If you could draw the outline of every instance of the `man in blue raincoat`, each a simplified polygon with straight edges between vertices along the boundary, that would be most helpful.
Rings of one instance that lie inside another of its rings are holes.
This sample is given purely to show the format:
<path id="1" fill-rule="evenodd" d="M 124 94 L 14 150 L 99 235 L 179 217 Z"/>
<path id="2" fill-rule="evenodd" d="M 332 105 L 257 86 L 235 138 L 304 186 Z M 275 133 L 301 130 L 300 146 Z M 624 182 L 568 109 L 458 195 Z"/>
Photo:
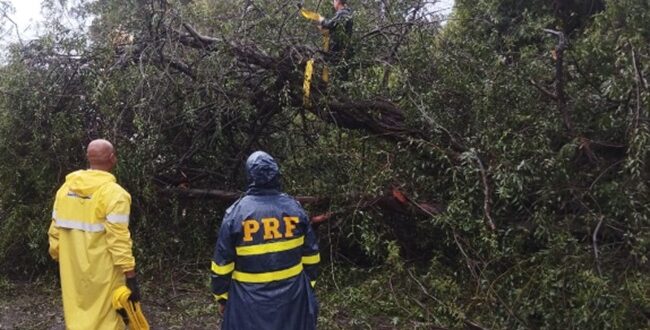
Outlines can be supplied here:
<path id="1" fill-rule="evenodd" d="M 317 240 L 306 213 L 297 201 L 280 190 L 280 177 L 278 164 L 268 153 L 257 151 L 250 155 L 246 163 L 246 168 L 249 185 L 244 196 L 227 209 L 220 229 L 212 263 L 212 292 L 221 304 L 224 315 L 221 329 L 256 330 L 262 329 L 303 330 L 316 328 L 318 305 L 313 288 L 316 280 L 320 258 Z"/>

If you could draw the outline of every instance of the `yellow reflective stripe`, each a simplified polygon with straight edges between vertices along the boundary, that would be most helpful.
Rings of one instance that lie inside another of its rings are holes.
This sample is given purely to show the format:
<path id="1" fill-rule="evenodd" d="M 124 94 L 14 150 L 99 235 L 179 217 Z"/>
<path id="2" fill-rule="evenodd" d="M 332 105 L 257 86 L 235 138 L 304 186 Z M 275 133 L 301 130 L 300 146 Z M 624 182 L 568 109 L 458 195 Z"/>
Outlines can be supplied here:
<path id="1" fill-rule="evenodd" d="M 257 255 L 290 250 L 302 246 L 304 243 L 304 236 L 294 239 L 284 241 L 269 243 L 254 245 L 246 246 L 242 246 L 236 247 L 236 252 L 238 256 L 244 256 Z"/>
<path id="2" fill-rule="evenodd" d="M 222 266 L 217 264 L 213 261 L 212 261 L 211 265 L 211 269 L 215 274 L 220 275 L 224 275 L 228 274 L 234 270 L 235 264 L 236 263 L 232 262 Z"/>
<path id="3" fill-rule="evenodd" d="M 316 264 L 320 262 L 320 255 L 319 253 L 311 256 L 303 256 L 302 259 L 302 263 L 307 265 L 311 265 Z"/>
<path id="4" fill-rule="evenodd" d="M 310 281 L 311 287 L 314 288 L 316 283 L 316 281 Z"/>
<path id="5" fill-rule="evenodd" d="M 257 283 L 266 283 L 268 282 L 284 280 L 298 275 L 302 272 L 303 268 L 303 264 L 298 264 L 298 265 L 285 269 L 277 271 L 261 273 L 246 273 L 238 271 L 233 272 L 232 278 L 240 282 Z"/>
<path id="6" fill-rule="evenodd" d="M 213 296 L 214 296 L 216 300 L 220 300 L 222 299 L 227 300 L 228 298 L 228 292 L 226 292 L 226 293 L 218 295 L 217 294 L 213 294 Z"/>

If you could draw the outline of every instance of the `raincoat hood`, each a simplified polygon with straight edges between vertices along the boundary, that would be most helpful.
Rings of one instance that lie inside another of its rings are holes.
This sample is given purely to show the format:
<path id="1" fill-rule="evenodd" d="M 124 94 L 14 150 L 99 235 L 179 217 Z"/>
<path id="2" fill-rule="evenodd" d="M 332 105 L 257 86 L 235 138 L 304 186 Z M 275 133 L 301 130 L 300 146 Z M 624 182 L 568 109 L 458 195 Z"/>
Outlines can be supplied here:
<path id="1" fill-rule="evenodd" d="M 68 183 L 71 191 L 81 196 L 90 196 L 102 186 L 107 183 L 116 181 L 115 177 L 111 173 L 99 170 L 80 170 L 71 173 L 66 176 L 66 183 Z"/>
<path id="2" fill-rule="evenodd" d="M 276 161 L 268 154 L 262 151 L 257 151 L 250 155 L 246 162 L 246 171 L 249 184 L 249 188 L 280 189 L 280 185 L 279 178 L 280 178 L 279 167 Z"/>

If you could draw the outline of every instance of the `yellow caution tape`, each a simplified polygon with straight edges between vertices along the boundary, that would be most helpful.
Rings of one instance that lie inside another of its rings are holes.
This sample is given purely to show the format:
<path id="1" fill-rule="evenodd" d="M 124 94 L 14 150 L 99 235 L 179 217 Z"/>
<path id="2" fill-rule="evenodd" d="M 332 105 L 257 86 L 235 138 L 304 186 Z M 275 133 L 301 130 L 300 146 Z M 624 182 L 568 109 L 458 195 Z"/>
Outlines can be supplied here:
<path id="1" fill-rule="evenodd" d="M 303 86 L 303 104 L 306 108 L 307 107 L 311 105 L 310 101 L 310 97 L 311 79 L 312 78 L 313 70 L 314 59 L 309 59 L 306 64 L 305 68 Z"/>
<path id="2" fill-rule="evenodd" d="M 132 292 L 125 286 L 121 286 L 114 291 L 113 294 L 112 305 L 115 310 L 123 309 L 126 311 L 129 321 L 129 330 L 150 330 L 149 325 L 142 312 L 141 305 L 139 302 L 133 302 L 128 300 Z"/>
<path id="3" fill-rule="evenodd" d="M 320 21 L 322 18 L 323 17 L 319 14 L 313 11 L 305 10 L 307 9 L 301 8 L 300 11 L 301 15 L 307 19 L 315 21 Z"/>
<path id="4" fill-rule="evenodd" d="M 314 59 L 311 59 L 307 61 L 305 68 L 303 86 L 303 105 L 307 107 L 311 106 L 310 97 L 311 82 L 313 73 Z M 301 8 L 300 11 L 301 15 L 307 19 L 319 22 L 324 18 L 321 15 L 313 11 L 311 11 Z M 330 38 L 328 30 L 322 29 L 323 41 L 323 49 L 326 53 L 328 51 L 329 47 Z M 322 71 L 322 80 L 327 84 L 329 80 L 329 68 L 325 65 Z"/>
<path id="5" fill-rule="evenodd" d="M 329 48 L 330 37 L 329 32 L 328 30 L 323 30 L 322 34 L 323 36 L 323 51 L 328 52 Z M 323 65 L 322 76 L 322 80 L 326 83 L 328 83 L 329 79 L 329 70 L 327 65 Z"/>
<path id="6" fill-rule="evenodd" d="M 322 72 L 322 78 L 323 82 L 328 83 L 329 81 L 329 69 L 327 65 L 324 65 Z"/>
<path id="7" fill-rule="evenodd" d="M 323 36 L 323 49 L 326 53 L 329 49 L 329 44 L 330 40 L 329 31 L 327 30 L 323 30 L 322 34 Z"/>

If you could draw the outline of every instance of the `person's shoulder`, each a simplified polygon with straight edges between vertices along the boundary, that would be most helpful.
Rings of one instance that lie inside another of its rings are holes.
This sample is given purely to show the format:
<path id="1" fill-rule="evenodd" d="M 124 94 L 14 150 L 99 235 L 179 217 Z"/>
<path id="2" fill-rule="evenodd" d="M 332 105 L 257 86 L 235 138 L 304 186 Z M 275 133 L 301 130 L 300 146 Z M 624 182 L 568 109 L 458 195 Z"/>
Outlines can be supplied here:
<path id="1" fill-rule="evenodd" d="M 61 184 L 57 190 L 57 197 L 60 193 L 64 193 L 67 194 L 69 187 L 71 181 L 76 177 L 82 174 L 85 171 L 80 169 L 69 173 L 65 176 L 63 183 Z"/>
<path id="2" fill-rule="evenodd" d="M 228 217 L 232 214 L 238 211 L 242 204 L 243 203 L 245 204 L 247 196 L 243 196 L 239 198 L 236 201 L 228 207 L 225 212 L 225 216 L 226 218 Z"/>
<path id="3" fill-rule="evenodd" d="M 117 196 L 121 196 L 125 197 L 129 199 L 132 198 L 130 194 L 126 189 L 116 182 L 110 182 L 105 184 L 105 192 L 111 195 Z"/>
<path id="4" fill-rule="evenodd" d="M 299 200 L 293 196 L 287 194 L 283 194 L 284 199 L 285 197 L 286 202 L 283 204 L 288 206 L 287 212 L 288 211 L 298 216 L 306 221 L 310 220 L 309 219 L 306 211 Z"/>
<path id="5" fill-rule="evenodd" d="M 302 206 L 298 199 L 297 199 L 293 196 L 283 192 L 280 195 L 281 198 L 287 201 L 287 203 L 291 204 L 291 205 L 296 207 L 302 209 Z"/>
<path id="6" fill-rule="evenodd" d="M 338 11 L 342 17 L 347 18 L 352 16 L 353 12 L 352 8 L 345 6 L 347 7 L 345 7 Z"/>
<path id="7" fill-rule="evenodd" d="M 59 199 L 67 194 L 69 190 L 69 183 L 65 182 L 64 183 L 60 185 L 56 192 L 55 198 Z"/>
<path id="8" fill-rule="evenodd" d="M 66 180 L 69 180 L 74 177 L 80 175 L 82 175 L 87 171 L 83 169 L 79 169 L 74 171 L 73 171 L 67 174 L 66 176 Z"/>
<path id="9" fill-rule="evenodd" d="M 81 176 L 85 173 L 85 170 L 81 169 L 77 170 L 70 172 L 65 176 L 63 184 L 60 186 L 63 187 L 67 185 L 72 181 Z"/>

